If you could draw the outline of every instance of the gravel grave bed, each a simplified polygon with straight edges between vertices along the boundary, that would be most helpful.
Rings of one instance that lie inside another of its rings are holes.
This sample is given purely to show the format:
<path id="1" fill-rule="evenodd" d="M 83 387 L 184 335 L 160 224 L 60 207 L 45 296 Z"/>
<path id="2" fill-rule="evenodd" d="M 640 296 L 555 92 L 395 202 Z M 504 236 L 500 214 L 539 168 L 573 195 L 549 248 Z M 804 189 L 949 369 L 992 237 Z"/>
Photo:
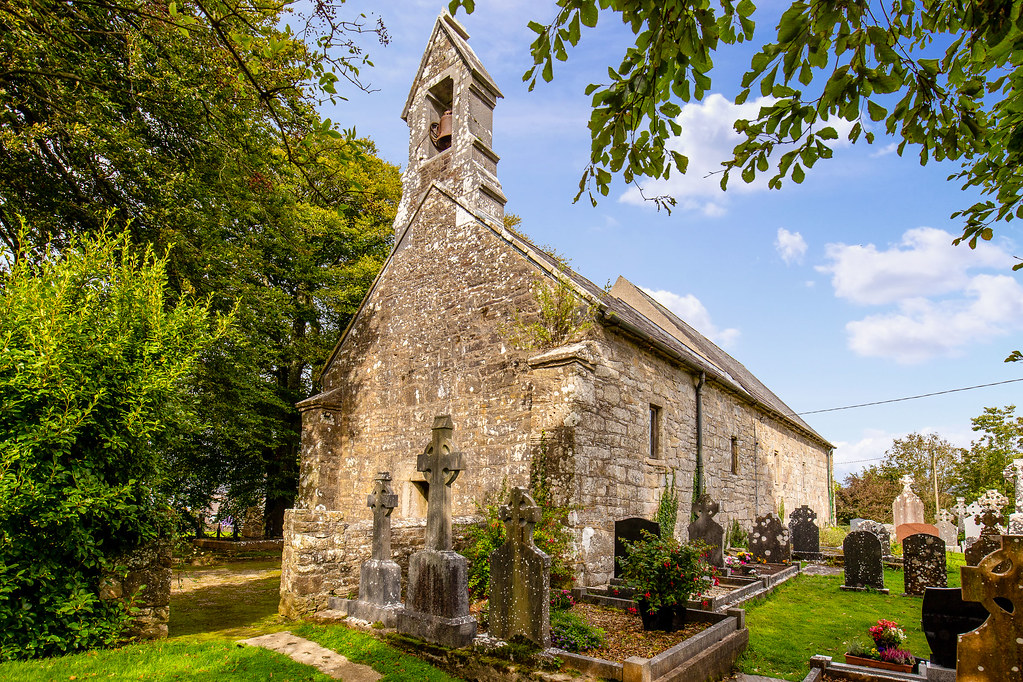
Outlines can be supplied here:
<path id="1" fill-rule="evenodd" d="M 644 631 L 640 617 L 618 609 L 587 604 L 576 604 L 569 611 L 579 615 L 591 625 L 601 628 L 605 633 L 604 646 L 579 653 L 585 655 L 619 663 L 632 656 L 651 658 L 671 647 L 709 627 L 711 623 L 704 622 L 688 624 L 684 629 L 671 633 L 656 631 Z"/>

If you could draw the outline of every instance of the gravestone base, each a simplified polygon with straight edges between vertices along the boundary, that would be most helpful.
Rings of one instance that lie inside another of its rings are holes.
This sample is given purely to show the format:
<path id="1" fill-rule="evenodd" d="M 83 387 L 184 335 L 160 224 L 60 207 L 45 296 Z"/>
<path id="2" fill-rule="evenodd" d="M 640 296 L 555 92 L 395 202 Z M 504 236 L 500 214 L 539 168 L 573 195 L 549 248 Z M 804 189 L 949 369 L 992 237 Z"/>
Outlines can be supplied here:
<path id="1" fill-rule="evenodd" d="M 794 551 L 792 553 L 792 557 L 794 560 L 815 561 L 822 561 L 824 557 L 823 553 L 819 552 Z"/>
<path id="2" fill-rule="evenodd" d="M 384 560 L 370 559 L 362 563 L 360 570 L 359 601 L 386 606 L 400 605 L 401 570 L 399 565 L 391 560 Z"/>
<path id="3" fill-rule="evenodd" d="M 360 600 L 346 600 L 337 600 L 346 603 L 340 610 L 347 610 L 347 616 L 371 623 L 380 623 L 388 628 L 395 628 L 397 624 L 398 614 L 403 608 L 403 604 L 382 605 Z M 336 608 L 332 599 L 330 603 L 330 608 Z"/>
<path id="4" fill-rule="evenodd" d="M 466 558 L 451 550 L 440 551 L 427 549 L 414 554 L 409 560 L 408 589 L 405 608 L 399 611 L 397 619 L 398 632 L 420 639 L 452 648 L 462 648 L 472 643 L 476 633 L 477 623 L 469 613 Z"/>
<path id="5" fill-rule="evenodd" d="M 928 663 L 926 669 L 926 677 L 928 682 L 955 682 L 956 678 L 956 670 L 940 666 L 933 663 Z"/>
<path id="6" fill-rule="evenodd" d="M 879 589 L 871 587 L 862 587 L 842 585 L 841 584 L 840 589 L 844 591 L 870 591 L 875 592 L 881 594 L 888 595 L 890 591 L 886 588 L 881 588 Z"/>

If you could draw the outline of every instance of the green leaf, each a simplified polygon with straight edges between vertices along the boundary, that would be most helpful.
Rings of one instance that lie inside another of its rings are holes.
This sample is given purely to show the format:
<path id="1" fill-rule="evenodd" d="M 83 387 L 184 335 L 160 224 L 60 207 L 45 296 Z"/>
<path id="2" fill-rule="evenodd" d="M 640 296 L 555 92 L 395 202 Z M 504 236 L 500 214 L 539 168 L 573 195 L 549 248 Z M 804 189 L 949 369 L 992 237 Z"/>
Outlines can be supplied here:
<path id="1" fill-rule="evenodd" d="M 869 115 L 872 121 L 881 121 L 887 114 L 887 110 L 883 107 L 868 99 L 868 109 Z"/>
<path id="2" fill-rule="evenodd" d="M 592 0 L 581 5 L 579 15 L 581 18 L 583 25 L 591 28 L 596 26 L 598 19 L 599 11 L 594 1 Z"/>
<path id="3" fill-rule="evenodd" d="M 798 184 L 801 184 L 805 178 L 805 173 L 799 164 L 793 165 L 791 176 L 794 182 Z"/>

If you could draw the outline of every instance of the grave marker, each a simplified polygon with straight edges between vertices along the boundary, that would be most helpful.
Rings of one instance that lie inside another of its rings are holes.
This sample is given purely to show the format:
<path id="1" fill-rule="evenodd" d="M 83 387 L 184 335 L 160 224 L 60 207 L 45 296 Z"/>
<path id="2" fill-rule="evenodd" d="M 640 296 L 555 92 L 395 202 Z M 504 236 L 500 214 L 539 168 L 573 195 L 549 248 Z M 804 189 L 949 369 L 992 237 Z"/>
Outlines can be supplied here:
<path id="1" fill-rule="evenodd" d="M 432 428 L 432 442 L 417 459 L 417 469 L 423 473 L 429 485 L 425 549 L 413 554 L 409 562 L 408 588 L 405 608 L 398 613 L 397 628 L 400 633 L 453 648 L 468 646 L 476 636 L 477 623 L 469 613 L 467 569 L 466 559 L 452 549 L 451 517 L 452 503 L 451 486 L 464 467 L 464 456 L 453 449 L 452 440 L 453 424 L 450 416 L 436 416 Z"/>
<path id="2" fill-rule="evenodd" d="M 399 502 L 390 485 L 391 477 L 389 472 L 378 472 L 374 482 L 374 489 L 367 499 L 367 506 L 373 510 L 373 525 L 372 558 L 363 562 L 360 568 L 359 599 L 355 600 L 339 600 L 340 604 L 331 604 L 332 608 L 338 608 L 353 617 L 373 623 L 379 622 L 388 627 L 395 627 L 400 609 L 401 568 L 391 558 L 391 528 L 390 515 Z"/>
<path id="3" fill-rule="evenodd" d="M 962 567 L 963 599 L 980 602 L 990 615 L 977 630 L 959 635 L 957 670 L 957 679 L 961 682 L 998 682 L 1023 679 L 1023 615 L 1020 608 L 1023 604 L 1023 536 L 1002 536 L 1002 547 L 983 559 L 977 567 Z"/>
<path id="4" fill-rule="evenodd" d="M 789 530 L 793 553 L 804 559 L 821 559 L 820 544 L 820 530 L 814 521 L 817 517 L 816 512 L 806 505 L 802 505 L 790 514 Z"/>
<path id="5" fill-rule="evenodd" d="M 954 670 L 956 666 L 958 635 L 977 629 L 987 618 L 988 614 L 985 608 L 977 602 L 963 600 L 961 588 L 943 588 L 927 587 L 923 598 L 921 619 L 923 630 L 931 650 L 930 663 Z"/>
<path id="6" fill-rule="evenodd" d="M 791 560 L 791 547 L 788 535 L 788 530 L 774 513 L 769 513 L 765 516 L 757 517 L 750 541 L 750 551 L 755 559 L 761 559 L 769 563 L 781 563 Z"/>
<path id="7" fill-rule="evenodd" d="M 881 543 L 876 534 L 865 530 L 850 532 L 843 541 L 843 549 L 845 568 L 845 583 L 839 589 L 848 590 L 860 590 L 873 589 L 885 594 L 889 592 L 884 586 L 884 580 Z"/>
<path id="8" fill-rule="evenodd" d="M 925 523 L 923 501 L 910 488 L 914 478 L 908 474 L 903 476 L 900 480 L 904 487 L 902 491 L 895 499 L 892 506 L 894 524 L 896 529 L 901 525 L 909 523 L 920 524 Z"/>
<path id="9" fill-rule="evenodd" d="M 1014 486 L 1015 496 L 1014 512 L 1010 515 L 1008 533 L 1014 535 L 1023 534 L 1023 459 L 1016 459 L 1004 469 L 1003 474 Z"/>
<path id="10" fill-rule="evenodd" d="M 720 507 L 718 503 L 712 500 L 709 494 L 704 493 L 699 499 L 694 509 L 699 515 L 697 519 L 688 526 L 689 541 L 701 540 L 712 548 L 708 560 L 713 566 L 724 567 L 723 550 L 724 528 L 712 518 L 719 512 Z"/>
<path id="11" fill-rule="evenodd" d="M 953 521 L 955 519 L 955 515 L 947 509 L 942 509 L 939 513 L 939 520 L 937 524 L 938 534 L 946 544 L 949 549 L 958 545 L 958 529 L 956 525 Z"/>
<path id="12" fill-rule="evenodd" d="M 660 528 L 659 523 L 636 517 L 619 520 L 615 522 L 614 567 L 614 578 L 620 578 L 621 572 L 619 557 L 626 557 L 626 552 L 623 540 L 633 544 L 643 539 L 642 531 L 646 531 L 656 536 L 660 536 Z"/>
<path id="13" fill-rule="evenodd" d="M 878 539 L 880 543 L 883 559 L 889 560 L 893 557 L 891 549 L 890 536 L 889 532 L 885 525 L 875 521 L 869 520 L 860 524 L 860 530 L 873 533 Z"/>
<path id="14" fill-rule="evenodd" d="M 535 547 L 533 536 L 534 525 L 541 520 L 541 511 L 524 487 L 512 488 L 510 502 L 499 509 L 507 531 L 505 543 L 490 555 L 491 568 L 489 610 L 490 632 L 502 640 L 509 640 L 516 635 L 525 637 L 544 649 L 551 647 L 549 579 L 551 558 Z"/>
<path id="15" fill-rule="evenodd" d="M 946 548 L 944 541 L 940 538 L 930 534 L 914 534 L 903 539 L 904 585 L 905 595 L 923 595 L 926 587 L 947 587 Z"/>

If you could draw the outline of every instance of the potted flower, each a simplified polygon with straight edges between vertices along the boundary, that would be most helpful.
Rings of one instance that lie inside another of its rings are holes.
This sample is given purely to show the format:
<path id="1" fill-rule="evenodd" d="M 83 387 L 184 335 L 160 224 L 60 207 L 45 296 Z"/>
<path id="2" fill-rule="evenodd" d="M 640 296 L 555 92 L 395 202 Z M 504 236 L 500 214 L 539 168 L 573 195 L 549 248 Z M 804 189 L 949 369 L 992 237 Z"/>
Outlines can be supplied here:
<path id="1" fill-rule="evenodd" d="M 908 651 L 900 648 L 907 638 L 904 632 L 896 622 L 880 619 L 877 624 L 869 628 L 868 632 L 874 641 L 874 647 L 855 641 L 850 647 L 845 656 L 847 663 L 851 664 L 902 672 L 912 672 L 915 662 L 915 657 Z"/>
<path id="2" fill-rule="evenodd" d="M 643 530 L 642 538 L 635 542 L 623 542 L 627 555 L 618 558 L 622 571 L 621 577 L 627 585 L 635 590 L 634 598 L 641 616 L 645 630 L 659 630 L 674 631 L 684 623 L 686 605 L 691 598 L 701 596 L 713 584 L 712 567 L 707 563 L 705 555 L 707 548 L 701 543 L 681 544 L 674 537 L 661 538 Z"/>

